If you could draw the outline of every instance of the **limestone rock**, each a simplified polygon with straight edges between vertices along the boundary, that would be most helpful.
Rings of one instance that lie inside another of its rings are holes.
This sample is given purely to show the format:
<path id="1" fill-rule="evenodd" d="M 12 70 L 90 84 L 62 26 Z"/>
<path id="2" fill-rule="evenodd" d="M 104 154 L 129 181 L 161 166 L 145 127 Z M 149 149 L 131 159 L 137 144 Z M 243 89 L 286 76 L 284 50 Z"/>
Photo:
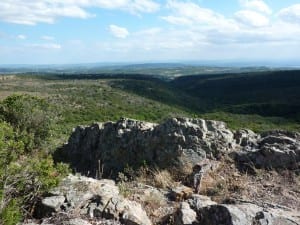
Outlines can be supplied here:
<path id="1" fill-rule="evenodd" d="M 126 225 L 130 225 L 134 224 L 139 225 L 150 225 L 152 224 L 150 220 L 143 209 L 142 209 L 141 205 L 137 203 L 132 201 L 126 200 L 124 205 L 124 209 L 120 212 L 122 212 L 122 219 L 121 221 Z"/>
<path id="2" fill-rule="evenodd" d="M 72 219 L 68 221 L 64 222 L 63 221 L 63 225 L 91 225 L 91 223 L 90 223 L 85 220 L 77 218 L 73 219 Z"/>
<path id="3" fill-rule="evenodd" d="M 178 211 L 175 216 L 175 225 L 190 225 L 194 224 L 198 222 L 197 219 L 197 215 L 195 211 L 191 209 L 188 203 L 184 202 L 182 202 Z"/>
<path id="4" fill-rule="evenodd" d="M 244 151 L 238 152 L 236 158 L 239 163 L 247 165 L 251 164 L 259 168 L 270 168 L 268 169 L 277 168 L 288 168 L 292 169 L 299 168 L 300 156 L 300 136 L 297 132 L 275 131 L 271 131 L 265 133 L 261 135 L 261 138 L 257 140 L 257 144 L 253 146 L 249 149 L 244 148 Z"/>
<path id="5" fill-rule="evenodd" d="M 171 168 L 177 167 L 179 172 L 188 164 L 195 165 L 208 156 L 216 155 L 220 152 L 228 152 L 234 150 L 236 142 L 233 133 L 227 128 L 225 123 L 217 121 L 212 121 L 200 119 L 178 118 L 172 118 L 158 125 L 129 119 L 121 119 L 115 123 L 111 122 L 97 124 L 87 127 L 80 126 L 75 129 L 68 142 L 62 150 L 65 157 L 71 164 L 74 169 L 88 175 L 95 176 L 100 167 L 104 169 L 104 175 L 108 175 L 112 172 L 116 173 L 121 170 L 127 165 L 133 167 L 137 167 L 146 162 L 149 165 L 157 166 L 160 168 Z"/>
<path id="6" fill-rule="evenodd" d="M 260 137 L 259 135 L 248 129 L 243 129 L 239 130 L 234 133 L 234 137 L 238 145 L 243 146 L 241 147 L 251 148 L 255 147 L 257 145 L 257 141 Z"/>
<path id="7" fill-rule="evenodd" d="M 61 206 L 63 205 L 65 201 L 65 197 L 63 196 L 49 196 L 51 197 L 47 197 L 42 200 L 43 210 L 44 210 L 43 214 L 49 214 L 49 215 L 54 212 L 57 212 L 61 210 Z"/>
<path id="8" fill-rule="evenodd" d="M 300 216 L 299 212 L 290 209 L 276 208 L 276 206 L 261 207 L 251 203 L 225 204 L 218 204 L 210 199 L 209 197 L 200 195 L 194 195 L 184 202 L 181 203 L 180 207 L 174 215 L 175 219 L 175 224 L 178 225 L 189 224 L 198 225 L 300 225 Z"/>
<path id="9" fill-rule="evenodd" d="M 52 190 L 51 194 L 55 196 L 45 198 L 42 202 L 43 206 L 52 207 L 58 214 L 60 211 L 72 215 L 83 216 L 87 216 L 90 218 L 101 218 L 118 220 L 127 225 L 150 225 L 152 224 L 145 211 L 144 211 L 139 203 L 125 199 L 119 194 L 119 190 L 114 181 L 105 179 L 101 180 L 97 180 L 82 176 L 69 175 L 68 177 L 64 179 L 58 187 Z M 68 219 L 66 224 L 75 225 L 81 223 L 76 220 L 74 220 L 72 224 Z M 49 215 L 40 215 L 40 217 L 47 216 Z"/>
<path id="10" fill-rule="evenodd" d="M 209 204 L 204 207 L 199 207 L 199 205 L 196 207 L 189 202 L 190 208 L 196 212 L 197 216 L 198 223 L 193 224 L 210 225 L 266 225 L 299 225 L 300 223 L 299 213 L 292 212 L 285 210 L 274 209 L 266 208 L 262 208 L 256 205 L 248 203 L 246 204 Z"/>
<path id="11" fill-rule="evenodd" d="M 198 211 L 203 208 L 212 205 L 216 205 L 217 203 L 211 200 L 211 198 L 207 196 L 202 195 L 194 194 L 191 198 L 187 200 L 188 203 L 193 210 Z"/>
<path id="12" fill-rule="evenodd" d="M 201 224 L 206 225 L 221 225 L 219 224 L 228 225 L 249 225 L 255 216 L 256 212 L 260 211 L 259 207 L 255 205 L 248 204 L 242 205 L 223 205 L 219 204 L 221 205 L 213 205 L 202 208 L 198 213 L 198 215 L 200 215 L 201 220 Z"/>

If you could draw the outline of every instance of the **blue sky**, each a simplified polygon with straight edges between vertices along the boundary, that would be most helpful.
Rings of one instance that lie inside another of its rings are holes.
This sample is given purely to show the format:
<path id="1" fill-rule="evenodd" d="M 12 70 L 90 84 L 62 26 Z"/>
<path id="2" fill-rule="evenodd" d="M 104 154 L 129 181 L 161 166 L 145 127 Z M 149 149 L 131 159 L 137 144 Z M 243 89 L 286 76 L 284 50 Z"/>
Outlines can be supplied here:
<path id="1" fill-rule="evenodd" d="M 143 62 L 223 60 L 237 61 L 300 61 L 300 0 L 294 0 L 153 0 L 0 0 L 0 64 L 53 64 L 107 62 Z"/>

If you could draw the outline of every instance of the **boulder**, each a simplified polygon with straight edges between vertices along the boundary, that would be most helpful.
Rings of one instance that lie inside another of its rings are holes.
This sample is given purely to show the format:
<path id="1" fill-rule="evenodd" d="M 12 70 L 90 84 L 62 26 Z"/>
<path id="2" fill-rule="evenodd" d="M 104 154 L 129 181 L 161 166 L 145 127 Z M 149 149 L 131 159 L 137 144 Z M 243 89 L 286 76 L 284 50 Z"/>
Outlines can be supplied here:
<path id="1" fill-rule="evenodd" d="M 156 166 L 160 168 L 177 168 L 178 171 L 183 171 L 186 166 L 190 164 L 192 166 L 209 156 L 215 156 L 221 152 L 229 152 L 233 150 L 236 142 L 233 134 L 226 126 L 223 122 L 199 119 L 179 118 L 171 118 L 160 124 L 149 123 L 128 119 L 122 119 L 116 122 L 99 123 L 86 127 L 79 126 L 73 132 L 68 142 L 62 149 L 62 153 L 75 170 L 84 174 L 95 177 L 102 168 L 104 175 L 111 175 L 123 170 L 128 165 L 134 168 L 146 164 L 150 166 Z"/>
<path id="2" fill-rule="evenodd" d="M 49 196 L 51 197 L 47 197 L 42 200 L 43 209 L 43 215 L 48 214 L 46 215 L 51 215 L 51 213 L 57 212 L 61 210 L 61 208 L 63 205 L 65 201 L 65 197 L 63 196 Z"/>
<path id="3" fill-rule="evenodd" d="M 211 205 L 203 208 L 198 211 L 198 214 L 201 224 L 206 225 L 247 225 L 252 224 L 253 219 L 258 211 L 260 211 L 259 207 L 255 205 L 250 204 L 238 205 L 226 205 L 218 204 L 216 205 Z"/>

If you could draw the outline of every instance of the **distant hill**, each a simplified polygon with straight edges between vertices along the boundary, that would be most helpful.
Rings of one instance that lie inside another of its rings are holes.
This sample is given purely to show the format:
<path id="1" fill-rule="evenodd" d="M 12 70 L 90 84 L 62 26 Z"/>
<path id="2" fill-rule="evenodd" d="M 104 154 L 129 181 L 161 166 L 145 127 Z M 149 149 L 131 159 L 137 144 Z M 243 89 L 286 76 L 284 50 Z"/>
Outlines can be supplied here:
<path id="1" fill-rule="evenodd" d="M 212 103 L 208 105 L 234 113 L 242 113 L 257 114 L 267 116 L 281 116 L 300 119 L 299 115 L 300 109 L 300 70 L 293 71 L 273 71 L 253 73 L 229 74 L 210 76 L 187 76 L 176 78 L 170 83 L 172 87 L 179 89 L 190 95 L 199 99 L 205 99 Z"/>
<path id="2" fill-rule="evenodd" d="M 136 64 L 114 63 L 91 63 L 89 64 L 83 64 L 49 65 L 0 65 L 0 74 L 15 73 L 32 73 L 37 74 L 44 73 L 67 74 L 107 74 L 105 73 L 120 74 L 120 73 L 127 74 L 137 73 L 139 74 L 160 76 L 164 78 L 171 79 L 175 77 L 186 75 L 208 74 L 229 73 L 254 72 L 257 71 L 271 71 L 275 69 L 273 67 L 241 65 L 237 66 L 223 65 L 217 65 L 189 63 L 140 63 Z"/>

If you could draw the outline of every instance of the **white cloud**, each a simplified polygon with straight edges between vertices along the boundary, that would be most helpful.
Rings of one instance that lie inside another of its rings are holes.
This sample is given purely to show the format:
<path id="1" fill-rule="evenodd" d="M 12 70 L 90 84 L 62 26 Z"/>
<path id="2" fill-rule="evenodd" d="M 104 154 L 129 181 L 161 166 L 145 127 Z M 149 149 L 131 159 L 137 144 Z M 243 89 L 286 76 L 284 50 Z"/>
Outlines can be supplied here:
<path id="1" fill-rule="evenodd" d="M 280 19 L 286 22 L 297 24 L 299 25 L 300 23 L 300 4 L 296 4 L 289 7 L 283 9 L 279 11 L 278 15 Z"/>
<path id="2" fill-rule="evenodd" d="M 110 31 L 112 35 L 113 35 L 118 38 L 125 38 L 129 35 L 129 31 L 126 28 L 117 26 L 115 25 L 110 25 L 109 28 Z"/>
<path id="3" fill-rule="evenodd" d="M 126 3 L 128 4 L 123 8 L 126 9 L 133 13 L 137 14 L 140 13 L 150 13 L 155 12 L 159 10 L 160 6 L 159 4 L 153 1 L 149 0 L 134 0 Z"/>
<path id="4" fill-rule="evenodd" d="M 29 44 L 25 46 L 36 49 L 49 49 L 58 50 L 62 48 L 60 44 L 52 43 L 48 43 L 44 44 Z"/>
<path id="5" fill-rule="evenodd" d="M 261 13 L 268 14 L 272 14 L 272 9 L 262 0 L 240 0 L 240 2 L 243 7 L 247 9 L 256 11 Z"/>
<path id="6" fill-rule="evenodd" d="M 45 35 L 40 38 L 47 41 L 53 41 L 55 38 L 51 36 L 50 36 Z"/>
<path id="7" fill-rule="evenodd" d="M 260 1 L 261 7 L 257 7 L 258 10 L 243 9 L 233 14 L 233 18 L 227 17 L 212 10 L 201 7 L 200 5 L 189 1 L 177 0 L 169 0 L 167 6 L 171 12 L 161 18 L 167 22 L 177 26 L 177 30 L 181 29 L 181 33 L 186 33 L 186 36 L 179 36 L 179 32 L 173 34 L 178 36 L 178 40 L 184 42 L 190 40 L 193 44 L 193 48 L 197 49 L 197 46 L 205 44 L 210 45 L 237 44 L 248 45 L 262 43 L 272 45 L 276 43 L 300 42 L 300 28 L 295 25 L 291 24 L 288 26 L 277 20 L 270 20 L 268 13 L 272 12 L 266 7 L 262 7 L 264 1 Z M 255 4 L 260 5 L 255 1 L 242 1 L 248 3 L 247 7 L 250 8 Z M 300 12 L 293 7 L 285 11 L 293 11 L 288 15 L 295 15 L 296 12 Z M 298 17 L 293 16 L 294 20 Z"/>
<path id="8" fill-rule="evenodd" d="M 236 11 L 235 16 L 236 20 L 241 23 L 249 26 L 258 27 L 264 27 L 268 25 L 269 25 L 269 19 L 265 16 L 261 14 L 254 11 L 246 10 L 242 10 L 237 12 Z"/>
<path id="9" fill-rule="evenodd" d="M 7 22 L 28 25 L 34 25 L 38 23 L 53 23 L 57 17 L 69 17 L 80 18 L 84 19 L 90 17 L 91 15 L 77 5 L 70 5 L 62 3 L 58 3 L 52 2 L 48 0 L 39 1 L 35 0 L 28 1 L 16 0 L 2 0 L 0 3 L 0 19 Z"/>
<path id="10" fill-rule="evenodd" d="M 179 17 L 170 15 L 168 16 L 160 17 L 163 19 L 168 22 L 172 24 L 179 25 L 189 25 L 193 24 L 193 20 L 192 22 L 189 18 L 181 17 Z"/>
<path id="11" fill-rule="evenodd" d="M 28 38 L 24 35 L 22 34 L 18 34 L 20 35 L 17 35 L 17 39 L 24 40 Z"/>
<path id="12" fill-rule="evenodd" d="M 160 5 L 152 0 L 80 0 L 30 0 L 26 1 L 20 0 L 0 0 L 0 20 L 12 23 L 28 25 L 34 25 L 38 23 L 54 23 L 57 18 L 62 17 L 70 17 L 75 18 L 86 19 L 94 16 L 86 10 L 89 8 L 95 7 L 115 10 L 121 10 L 136 14 L 143 13 L 151 13 L 160 9 Z"/>
<path id="13" fill-rule="evenodd" d="M 213 10 L 205 8 L 203 8 L 196 4 L 191 2 L 184 2 L 173 0 L 169 0 L 167 4 L 167 7 L 177 15 L 174 15 L 163 17 L 161 17 L 169 22 L 176 24 L 180 24 L 184 25 L 194 23 L 199 23 L 199 25 L 215 25 L 219 23 L 223 18 L 223 16 L 219 14 L 214 12 Z"/>
<path id="14" fill-rule="evenodd" d="M 163 31 L 162 28 L 156 27 L 152 27 L 154 28 L 150 28 L 142 30 L 141 30 L 135 33 L 135 35 L 148 36 L 161 35 L 159 34 Z"/>

